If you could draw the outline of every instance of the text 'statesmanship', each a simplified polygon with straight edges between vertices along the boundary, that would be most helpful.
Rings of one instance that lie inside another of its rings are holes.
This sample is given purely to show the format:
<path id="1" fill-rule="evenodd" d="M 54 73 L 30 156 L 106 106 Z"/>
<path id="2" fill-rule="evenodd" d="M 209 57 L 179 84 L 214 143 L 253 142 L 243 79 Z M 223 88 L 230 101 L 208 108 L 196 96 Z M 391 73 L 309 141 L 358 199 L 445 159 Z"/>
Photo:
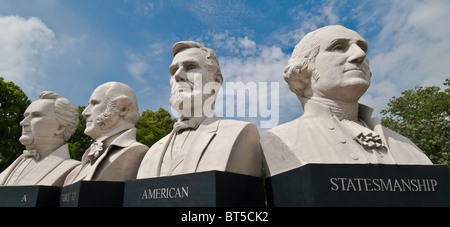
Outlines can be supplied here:
<path id="1" fill-rule="evenodd" d="M 355 192 L 386 192 L 384 191 L 393 192 L 433 192 L 437 189 L 438 184 L 437 180 L 433 179 L 394 179 L 372 178 L 347 178 L 338 177 L 334 178 L 330 178 L 330 191 Z"/>

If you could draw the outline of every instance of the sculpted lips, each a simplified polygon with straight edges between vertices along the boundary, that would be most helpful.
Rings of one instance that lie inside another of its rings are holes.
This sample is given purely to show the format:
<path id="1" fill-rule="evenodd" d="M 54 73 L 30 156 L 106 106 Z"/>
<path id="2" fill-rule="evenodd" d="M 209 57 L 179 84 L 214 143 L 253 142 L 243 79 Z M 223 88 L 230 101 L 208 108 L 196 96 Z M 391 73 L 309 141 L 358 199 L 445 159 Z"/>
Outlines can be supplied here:
<path id="1" fill-rule="evenodd" d="M 31 133 L 31 131 L 30 127 L 22 127 L 22 134 L 27 134 Z"/>
<path id="2" fill-rule="evenodd" d="M 181 93 L 182 92 L 189 92 L 193 89 L 186 83 L 177 83 L 174 88 L 174 91 Z"/>
<path id="3" fill-rule="evenodd" d="M 350 68 L 343 71 L 345 72 L 357 70 L 364 72 L 363 71 L 361 68 L 357 67 L 353 68 Z"/>

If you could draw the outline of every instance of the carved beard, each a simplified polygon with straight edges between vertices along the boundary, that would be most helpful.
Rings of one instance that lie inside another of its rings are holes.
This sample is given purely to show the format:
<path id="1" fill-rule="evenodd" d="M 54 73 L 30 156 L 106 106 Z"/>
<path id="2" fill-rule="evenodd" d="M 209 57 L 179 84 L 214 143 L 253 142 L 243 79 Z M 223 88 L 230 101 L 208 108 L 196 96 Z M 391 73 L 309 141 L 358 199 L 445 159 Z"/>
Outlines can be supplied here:
<path id="1" fill-rule="evenodd" d="M 202 111 L 202 99 L 201 101 L 202 96 L 201 92 L 190 92 L 192 91 L 185 92 L 181 92 L 175 91 L 172 95 L 170 99 L 170 104 L 177 112 L 180 116 L 189 117 L 193 116 L 195 112 L 196 113 L 201 113 Z M 200 98 L 198 102 L 194 101 L 196 96 Z M 196 110 L 194 109 L 199 108 L 201 109 Z"/>
<path id="2" fill-rule="evenodd" d="M 218 92 L 221 86 L 221 84 L 217 82 L 211 81 L 202 86 L 201 83 L 195 85 L 191 83 L 181 82 L 173 84 L 172 89 L 172 95 L 170 99 L 170 104 L 174 110 L 176 110 L 179 116 L 188 117 L 200 117 L 204 115 L 209 116 L 214 115 L 213 107 Z"/>
<path id="3" fill-rule="evenodd" d="M 100 128 L 104 130 L 110 128 L 115 125 L 115 119 L 119 118 L 118 117 L 118 112 L 112 108 L 108 105 L 108 106 L 104 112 L 100 115 L 98 116 L 96 120 L 96 124 L 100 126 Z"/>
<path id="4" fill-rule="evenodd" d="M 203 104 L 203 94 L 201 86 L 197 87 L 187 82 L 177 82 L 172 87 L 172 95 L 169 101 L 173 109 L 175 109 L 180 116 L 189 117 L 196 115 L 202 114 Z"/>

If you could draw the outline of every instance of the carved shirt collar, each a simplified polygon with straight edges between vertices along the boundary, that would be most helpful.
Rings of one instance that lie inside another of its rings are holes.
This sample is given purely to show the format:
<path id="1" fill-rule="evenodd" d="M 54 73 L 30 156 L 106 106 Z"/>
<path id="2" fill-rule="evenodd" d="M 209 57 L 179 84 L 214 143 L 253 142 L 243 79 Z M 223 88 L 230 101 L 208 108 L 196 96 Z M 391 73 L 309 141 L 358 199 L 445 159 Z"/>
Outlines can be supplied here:
<path id="1" fill-rule="evenodd" d="M 331 117 L 335 117 L 339 119 L 345 129 L 351 136 L 354 140 L 366 149 L 377 149 L 385 146 L 385 143 L 382 141 L 381 136 L 372 130 L 372 126 L 366 124 L 372 120 L 370 119 L 373 109 L 358 103 L 348 103 L 319 98 L 312 98 L 307 100 L 305 107 L 305 115 L 308 110 L 308 115 L 316 113 L 322 115 L 327 114 Z"/>

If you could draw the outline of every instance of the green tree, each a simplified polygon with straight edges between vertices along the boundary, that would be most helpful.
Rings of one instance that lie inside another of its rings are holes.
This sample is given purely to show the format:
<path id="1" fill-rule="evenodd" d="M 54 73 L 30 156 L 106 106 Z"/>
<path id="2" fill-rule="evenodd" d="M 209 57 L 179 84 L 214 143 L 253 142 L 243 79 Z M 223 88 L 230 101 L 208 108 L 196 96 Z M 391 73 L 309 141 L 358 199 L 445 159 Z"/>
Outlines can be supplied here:
<path id="1" fill-rule="evenodd" d="M 76 130 L 69 140 L 68 141 L 69 150 L 71 158 L 77 160 L 81 160 L 82 156 L 86 149 L 90 146 L 91 142 L 91 138 L 85 134 L 84 135 L 84 131 L 86 126 L 86 118 L 82 116 L 82 112 L 84 111 L 85 107 L 86 106 L 78 106 L 79 118 L 79 122 Z"/>
<path id="2" fill-rule="evenodd" d="M 173 125 L 176 121 L 176 119 L 172 118 L 169 112 L 162 108 L 160 108 L 155 112 L 151 110 L 147 110 L 143 111 L 136 125 L 137 130 L 136 137 L 137 141 L 150 147 L 156 142 L 172 131 Z"/>
<path id="3" fill-rule="evenodd" d="M 0 173 L 7 167 L 19 156 L 25 148 L 19 141 L 22 129 L 21 128 L 20 123 L 23 119 L 23 114 L 27 108 L 31 103 L 26 94 L 22 91 L 20 87 L 11 82 L 5 82 L 3 77 L 0 77 Z"/>
<path id="4" fill-rule="evenodd" d="M 444 83 L 446 89 L 442 90 L 438 86 L 422 87 L 417 87 L 414 89 L 404 90 L 399 98 L 393 97 L 388 104 L 387 108 L 381 111 L 381 114 L 388 115 L 382 118 L 383 125 L 407 137 L 421 149 L 422 149 L 434 164 L 446 164 L 450 167 L 449 159 L 450 145 L 449 135 L 450 125 L 450 79 L 447 78 Z"/>

